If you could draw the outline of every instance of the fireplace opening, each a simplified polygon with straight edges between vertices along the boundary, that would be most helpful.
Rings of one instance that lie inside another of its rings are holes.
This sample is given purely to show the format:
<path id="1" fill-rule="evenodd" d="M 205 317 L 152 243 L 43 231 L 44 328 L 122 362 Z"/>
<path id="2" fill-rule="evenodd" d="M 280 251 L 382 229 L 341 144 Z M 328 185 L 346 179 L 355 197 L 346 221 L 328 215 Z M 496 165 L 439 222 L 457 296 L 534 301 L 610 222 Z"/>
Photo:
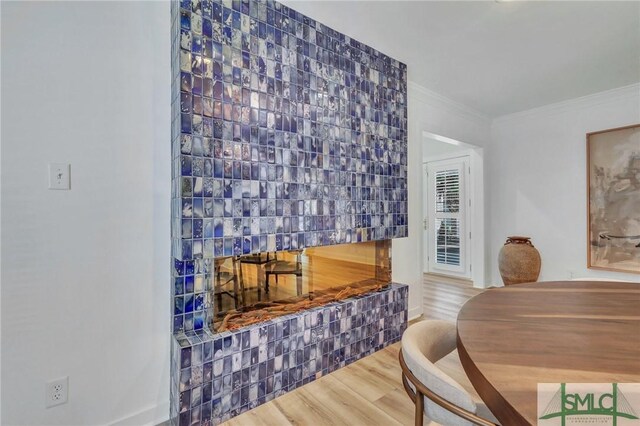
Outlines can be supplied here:
<path id="1" fill-rule="evenodd" d="M 298 250 L 279 251 L 214 259 L 214 272 L 209 281 L 210 325 L 213 330 L 219 332 L 228 331 L 319 306 L 383 289 L 391 282 L 390 240 L 317 247 Z"/>

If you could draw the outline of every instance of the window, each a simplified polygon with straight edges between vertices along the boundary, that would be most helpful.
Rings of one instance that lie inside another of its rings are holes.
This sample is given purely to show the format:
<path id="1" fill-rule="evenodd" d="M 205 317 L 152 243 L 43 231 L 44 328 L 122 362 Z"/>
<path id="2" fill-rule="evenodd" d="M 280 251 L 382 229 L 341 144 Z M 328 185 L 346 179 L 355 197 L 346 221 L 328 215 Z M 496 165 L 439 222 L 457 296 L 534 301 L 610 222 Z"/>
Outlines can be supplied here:
<path id="1" fill-rule="evenodd" d="M 466 243 L 465 238 L 467 198 L 465 194 L 466 174 L 468 167 L 468 157 L 450 160 L 438 161 L 428 163 L 427 168 L 428 200 L 430 220 L 424 222 L 428 231 L 429 269 L 434 272 L 465 274 L 469 271 L 466 264 Z"/>

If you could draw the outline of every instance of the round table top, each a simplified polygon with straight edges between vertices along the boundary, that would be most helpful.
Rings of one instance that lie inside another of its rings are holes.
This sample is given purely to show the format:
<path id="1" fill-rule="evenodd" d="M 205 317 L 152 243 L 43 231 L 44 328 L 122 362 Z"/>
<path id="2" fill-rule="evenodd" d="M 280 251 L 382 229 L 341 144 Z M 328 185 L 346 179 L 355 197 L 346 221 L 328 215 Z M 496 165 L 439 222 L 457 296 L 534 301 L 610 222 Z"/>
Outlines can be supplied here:
<path id="1" fill-rule="evenodd" d="M 640 283 L 574 281 L 559 281 L 521 284 L 487 290 L 468 301 L 462 308 L 458 316 L 458 350 L 463 367 L 479 395 L 503 425 L 537 424 L 537 383 L 640 383 Z"/>

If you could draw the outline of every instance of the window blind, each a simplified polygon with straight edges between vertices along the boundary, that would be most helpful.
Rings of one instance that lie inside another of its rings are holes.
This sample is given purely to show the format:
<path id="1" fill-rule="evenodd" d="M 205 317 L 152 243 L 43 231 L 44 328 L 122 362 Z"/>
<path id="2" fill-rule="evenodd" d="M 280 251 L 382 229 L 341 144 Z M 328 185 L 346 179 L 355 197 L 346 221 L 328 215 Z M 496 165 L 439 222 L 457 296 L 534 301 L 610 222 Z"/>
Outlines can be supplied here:
<path id="1" fill-rule="evenodd" d="M 436 263 L 445 265 L 460 266 L 461 260 L 460 254 L 461 249 L 460 236 L 461 231 L 459 214 L 460 210 L 460 170 L 457 168 L 437 171 L 435 175 L 436 215 L 435 222 L 436 236 Z"/>

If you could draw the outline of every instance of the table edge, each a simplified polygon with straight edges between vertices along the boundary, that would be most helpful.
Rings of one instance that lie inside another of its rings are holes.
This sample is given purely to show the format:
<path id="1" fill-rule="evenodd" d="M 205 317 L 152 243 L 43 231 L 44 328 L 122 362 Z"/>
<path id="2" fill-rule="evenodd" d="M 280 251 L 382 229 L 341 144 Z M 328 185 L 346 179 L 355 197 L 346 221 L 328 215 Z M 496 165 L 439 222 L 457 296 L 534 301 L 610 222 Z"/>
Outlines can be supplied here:
<path id="1" fill-rule="evenodd" d="M 460 360 L 464 370 L 471 383 L 484 403 L 501 423 L 507 425 L 515 424 L 532 425 L 516 408 L 509 403 L 481 372 L 468 353 L 460 336 L 460 323 L 467 321 L 472 322 L 481 320 L 477 318 L 464 318 L 465 307 L 478 298 L 488 297 L 492 290 L 510 291 L 520 289 L 533 289 L 541 284 L 546 288 L 557 286 L 558 291 L 562 289 L 562 285 L 568 284 L 572 287 L 579 287 L 585 284 L 594 284 L 598 287 L 606 288 L 608 286 L 621 287 L 625 290 L 631 289 L 636 291 L 640 288 L 639 284 L 633 282 L 585 281 L 553 281 L 529 283 L 525 283 L 503 287 L 492 288 L 467 300 L 461 308 L 456 319 L 456 344 Z"/>
<path id="2" fill-rule="evenodd" d="M 467 352 L 460 338 L 458 331 L 456 329 L 456 337 L 458 353 L 461 363 L 466 374 L 476 391 L 487 407 L 502 424 L 507 425 L 515 424 L 524 425 L 531 425 L 531 423 L 524 418 L 491 384 L 484 376 L 477 367 Z"/>

